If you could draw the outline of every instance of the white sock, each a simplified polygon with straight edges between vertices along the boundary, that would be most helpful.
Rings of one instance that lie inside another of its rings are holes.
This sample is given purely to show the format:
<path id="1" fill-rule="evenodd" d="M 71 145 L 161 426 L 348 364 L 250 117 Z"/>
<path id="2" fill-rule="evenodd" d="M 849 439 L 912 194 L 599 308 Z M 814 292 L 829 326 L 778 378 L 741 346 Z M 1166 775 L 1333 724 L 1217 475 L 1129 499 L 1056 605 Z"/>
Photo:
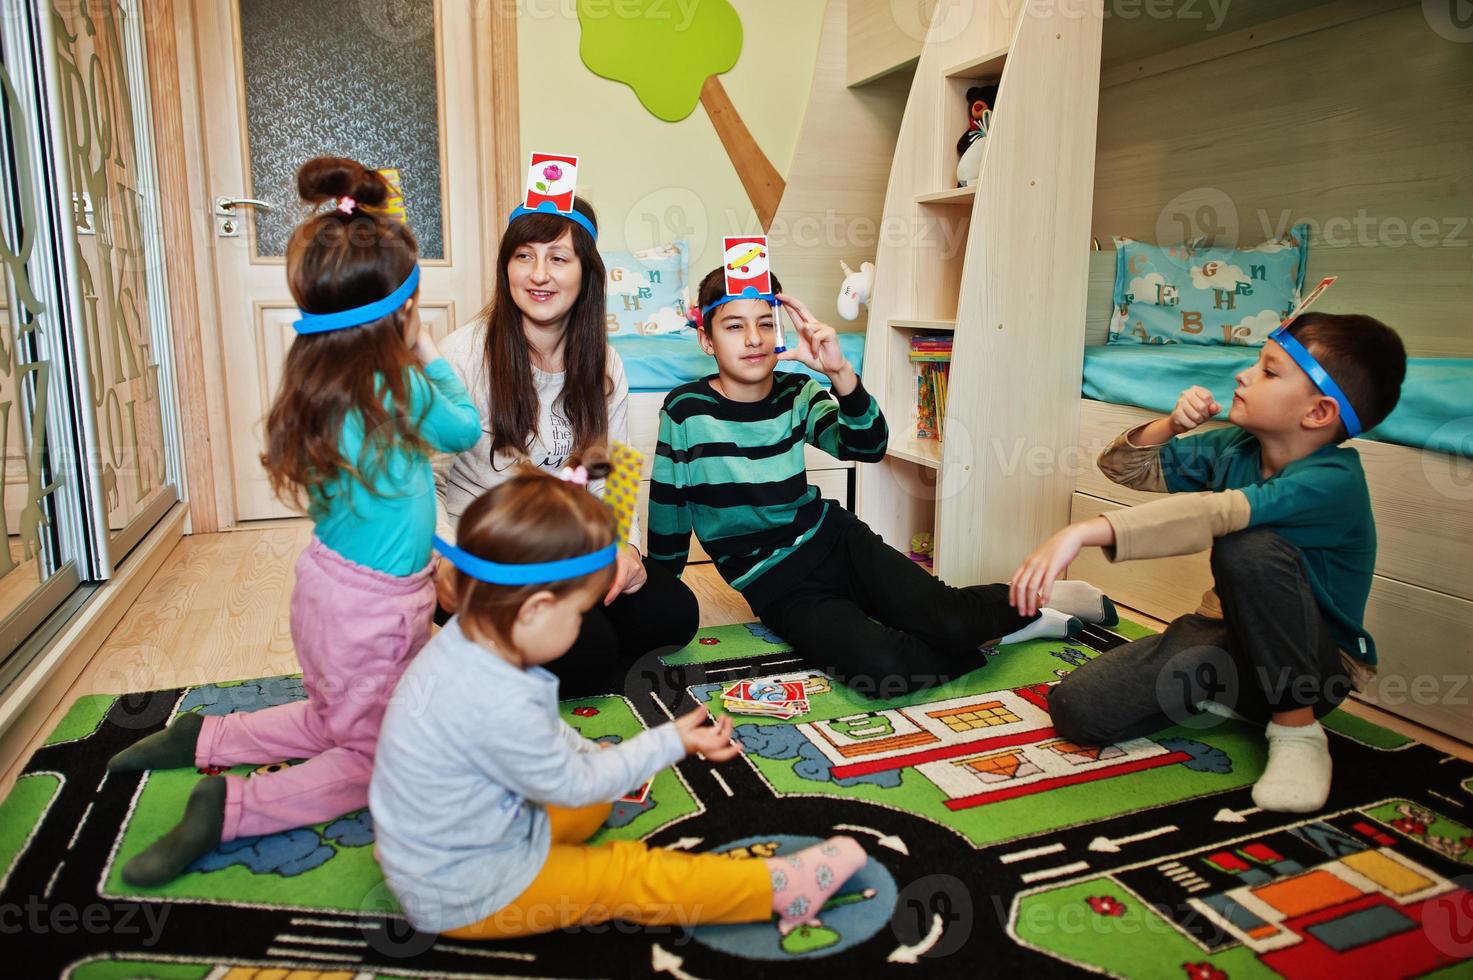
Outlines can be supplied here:
<path id="1" fill-rule="evenodd" d="M 1265 771 L 1253 787 L 1252 796 L 1255 804 L 1263 810 L 1286 812 L 1305 813 L 1321 809 L 1326 802 L 1331 784 L 1332 763 L 1324 730 L 1318 722 L 1305 726 L 1285 726 L 1270 722 L 1266 729 L 1268 745 L 1268 760 Z"/>
<path id="2" fill-rule="evenodd" d="M 1085 622 L 1109 626 L 1118 625 L 1119 617 L 1111 600 L 1099 589 L 1084 580 L 1061 580 L 1054 583 L 1047 607 L 1064 612 Z"/>
<path id="3" fill-rule="evenodd" d="M 1013 643 L 1042 638 L 1065 638 L 1079 632 L 1083 625 L 1079 619 L 1059 610 L 1048 607 L 1039 610 L 1039 618 L 1011 634 L 1002 638 L 999 643 Z"/>

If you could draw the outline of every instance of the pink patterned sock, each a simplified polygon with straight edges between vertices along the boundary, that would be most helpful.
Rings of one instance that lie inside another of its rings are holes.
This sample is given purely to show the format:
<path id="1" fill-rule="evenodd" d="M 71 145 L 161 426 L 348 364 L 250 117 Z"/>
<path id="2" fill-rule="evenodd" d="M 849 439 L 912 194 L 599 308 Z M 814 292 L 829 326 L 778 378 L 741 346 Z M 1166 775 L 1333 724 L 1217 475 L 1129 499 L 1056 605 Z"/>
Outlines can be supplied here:
<path id="1" fill-rule="evenodd" d="M 773 895 L 773 909 L 779 918 L 779 932 L 785 936 L 800 924 L 817 924 L 819 912 L 825 903 L 843 883 L 866 864 L 868 857 L 862 846 L 851 836 L 837 836 L 797 852 L 764 860 L 770 873 Z"/>

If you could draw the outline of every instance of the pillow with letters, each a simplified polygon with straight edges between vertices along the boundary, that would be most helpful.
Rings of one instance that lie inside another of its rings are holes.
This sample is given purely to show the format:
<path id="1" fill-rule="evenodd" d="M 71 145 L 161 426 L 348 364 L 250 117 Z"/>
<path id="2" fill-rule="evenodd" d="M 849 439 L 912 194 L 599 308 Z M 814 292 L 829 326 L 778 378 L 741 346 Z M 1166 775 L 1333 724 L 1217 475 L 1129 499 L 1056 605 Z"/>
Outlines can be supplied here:
<path id="1" fill-rule="evenodd" d="M 1299 302 L 1306 276 L 1309 227 L 1301 224 L 1280 237 L 1251 248 L 1206 247 L 1192 242 L 1165 247 L 1149 245 L 1128 238 L 1116 237 L 1117 267 L 1108 343 L 1228 345 L 1259 346 Z"/>
<path id="2" fill-rule="evenodd" d="M 688 332 L 687 321 L 689 251 L 686 241 L 681 240 L 634 252 L 601 252 L 607 274 L 606 297 L 606 327 L 609 334 L 631 335 L 679 334 Z"/>

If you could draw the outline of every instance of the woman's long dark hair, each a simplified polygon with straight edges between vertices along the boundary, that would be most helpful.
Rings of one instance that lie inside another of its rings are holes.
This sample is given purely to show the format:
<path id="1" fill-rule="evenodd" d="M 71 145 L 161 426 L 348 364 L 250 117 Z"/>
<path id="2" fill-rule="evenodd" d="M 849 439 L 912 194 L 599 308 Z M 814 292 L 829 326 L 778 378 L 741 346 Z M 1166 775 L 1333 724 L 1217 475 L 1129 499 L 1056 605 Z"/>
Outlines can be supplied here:
<path id="1" fill-rule="evenodd" d="M 377 321 L 349 329 L 296 336 L 289 350 L 280 387 L 266 420 L 266 448 L 261 457 L 274 493 L 285 503 L 302 508 L 306 492 L 349 472 L 368 480 L 391 446 L 429 451 L 415 425 L 402 423 L 410 411 L 409 373 L 418 363 L 404 341 L 408 317 L 402 308 Z M 315 205 L 350 195 L 359 206 L 348 212 L 336 209 L 316 215 L 298 226 L 289 241 L 286 258 L 289 287 L 298 306 L 309 313 L 326 313 L 358 307 L 386 297 L 404 283 L 419 258 L 414 234 L 401 222 L 365 208 L 383 204 L 391 190 L 380 175 L 351 160 L 321 156 L 305 163 L 298 172 L 298 191 L 303 201 Z M 362 459 L 345 459 L 338 448 L 345 420 L 352 411 L 360 414 L 365 435 Z"/>
<path id="2" fill-rule="evenodd" d="M 592 236 L 579 224 L 558 215 L 535 213 L 513 220 L 503 235 L 498 256 L 496 293 L 484 316 L 486 324 L 485 373 L 492 394 L 490 412 L 493 453 L 527 454 L 538 426 L 539 404 L 531 373 L 531 356 L 522 324 L 522 314 L 512 298 L 507 269 L 516 250 L 527 244 L 554 242 L 571 228 L 571 241 L 582 268 L 582 287 L 569 313 L 564 336 L 565 383 L 560 398 L 560 406 L 572 429 L 575 456 L 607 440 L 607 339 L 605 323 L 606 271 Z M 598 227 L 592 208 L 580 198 L 575 200 L 574 207 Z"/>

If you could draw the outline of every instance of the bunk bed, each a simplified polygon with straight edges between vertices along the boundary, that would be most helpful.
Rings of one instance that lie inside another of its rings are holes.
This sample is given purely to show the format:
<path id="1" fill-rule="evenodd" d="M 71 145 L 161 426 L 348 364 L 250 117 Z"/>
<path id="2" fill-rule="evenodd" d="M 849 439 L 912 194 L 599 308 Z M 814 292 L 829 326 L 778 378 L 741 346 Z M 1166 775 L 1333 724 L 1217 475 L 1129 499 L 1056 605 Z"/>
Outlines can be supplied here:
<path id="1" fill-rule="evenodd" d="M 1190 382 L 1230 393 L 1232 374 L 1257 351 L 1222 347 L 1185 350 L 1106 344 L 1116 269 L 1113 235 L 1164 245 L 1197 240 L 1249 247 L 1301 222 L 1311 223 L 1307 278 L 1340 277 L 1317 309 L 1373 315 L 1399 329 L 1412 360 L 1401 407 L 1378 430 L 1354 441 L 1367 469 L 1381 541 L 1367 621 L 1381 652 L 1380 681 L 1364 698 L 1430 727 L 1473 741 L 1473 718 L 1458 690 L 1473 656 L 1473 288 L 1467 203 L 1473 199 L 1473 64 L 1463 46 L 1436 35 L 1413 0 L 1242 0 L 1222 9 L 1217 23 L 1172 5 L 1156 16 L 1065 17 L 1056 4 L 990 5 L 965 14 L 941 4 L 917 59 L 885 204 L 885 222 L 926 232 L 881 248 L 866 351 L 866 378 L 893 422 L 889 456 L 859 476 L 859 514 L 895 547 L 919 531 L 934 532 L 937 574 L 955 586 L 1006 579 L 1026 554 L 1061 524 L 1147 499 L 1106 481 L 1093 460 L 1117 433 L 1166 409 Z M 1166 621 L 1193 609 L 1211 583 L 1206 554 L 1116 567 L 1091 551 L 1069 573 L 1094 580 L 1123 603 Z M 903 354 L 912 335 L 952 333 L 952 379 L 941 441 L 914 438 L 914 370 Z M 965 88 L 985 79 L 1000 85 L 978 186 L 957 189 L 949 174 Z"/>
<path id="2" fill-rule="evenodd" d="M 1125 24 L 1107 29 L 1102 74 L 1092 233 L 1100 243 L 1122 235 L 1165 244 L 1206 235 L 1248 246 L 1303 220 L 1310 224 L 1307 282 L 1332 274 L 1340 278 L 1315 309 L 1373 314 L 1400 331 L 1411 359 L 1400 405 L 1381 426 L 1350 443 L 1362 456 L 1376 516 L 1380 549 L 1366 623 L 1380 650 L 1379 679 L 1364 698 L 1427 726 L 1473 742 L 1473 718 L 1459 689 L 1473 657 L 1473 287 L 1467 253 L 1473 237 L 1466 215 L 1473 184 L 1465 165 L 1473 150 L 1473 59 L 1429 30 L 1417 3 L 1234 5 L 1250 21 L 1210 39 L 1180 34 L 1148 45 Z M 1229 400 L 1235 373 L 1257 356 L 1256 347 L 1108 344 L 1117 256 L 1107 248 L 1091 254 L 1079 414 L 1080 465 L 1070 515 L 1077 520 L 1150 498 L 1110 483 L 1093 463 L 1100 449 L 1124 429 L 1169 410 L 1180 390 L 1200 383 Z M 1091 579 L 1125 604 L 1167 621 L 1193 609 L 1211 580 L 1206 554 L 1113 567 L 1094 552 L 1080 557 L 1070 574 Z"/>

